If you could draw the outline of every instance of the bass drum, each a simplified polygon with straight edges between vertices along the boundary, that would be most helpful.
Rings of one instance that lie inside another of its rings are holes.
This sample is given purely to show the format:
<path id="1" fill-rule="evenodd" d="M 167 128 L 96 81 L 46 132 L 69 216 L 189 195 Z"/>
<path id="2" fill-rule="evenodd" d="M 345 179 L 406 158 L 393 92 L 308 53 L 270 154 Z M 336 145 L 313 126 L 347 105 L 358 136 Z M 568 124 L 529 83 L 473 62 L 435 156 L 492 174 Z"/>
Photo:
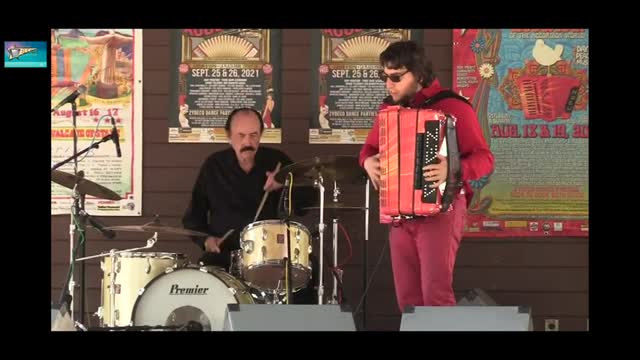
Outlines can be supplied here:
<path id="1" fill-rule="evenodd" d="M 166 273 L 157 277 L 141 290 L 133 309 L 132 326 L 182 326 L 191 321 L 199 323 L 205 331 L 222 331 L 227 307 L 228 304 L 251 304 L 255 303 L 250 291 L 242 282 L 217 267 L 183 267 Z"/>

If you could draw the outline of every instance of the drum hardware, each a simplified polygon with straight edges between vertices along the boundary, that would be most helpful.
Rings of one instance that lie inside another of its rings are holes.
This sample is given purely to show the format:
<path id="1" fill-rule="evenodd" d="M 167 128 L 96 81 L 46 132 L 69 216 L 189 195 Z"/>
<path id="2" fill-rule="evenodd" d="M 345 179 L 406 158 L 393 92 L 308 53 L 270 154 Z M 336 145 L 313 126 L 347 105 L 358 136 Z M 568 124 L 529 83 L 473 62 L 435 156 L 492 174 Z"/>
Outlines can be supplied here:
<path id="1" fill-rule="evenodd" d="M 293 181 L 297 186 L 313 184 L 318 189 L 320 202 L 318 230 L 321 249 L 324 249 L 324 232 L 325 228 L 324 219 L 325 203 L 324 199 L 325 181 L 333 182 L 333 202 L 326 206 L 337 210 L 340 203 L 338 197 L 341 193 L 338 183 L 357 184 L 365 183 L 367 196 L 365 209 L 367 228 L 368 224 L 369 180 L 364 171 L 360 166 L 356 157 L 340 155 L 337 156 L 318 156 L 289 165 L 276 174 L 275 178 L 277 182 L 289 181 L 289 177 L 293 177 Z M 320 250 L 319 263 L 318 304 L 324 304 L 324 251 Z M 336 216 L 333 220 L 333 233 L 334 263 L 337 264 L 337 234 L 338 220 Z M 331 303 L 335 303 L 337 296 L 338 280 L 334 278 L 334 286 Z M 306 208 L 315 210 L 316 208 Z"/>

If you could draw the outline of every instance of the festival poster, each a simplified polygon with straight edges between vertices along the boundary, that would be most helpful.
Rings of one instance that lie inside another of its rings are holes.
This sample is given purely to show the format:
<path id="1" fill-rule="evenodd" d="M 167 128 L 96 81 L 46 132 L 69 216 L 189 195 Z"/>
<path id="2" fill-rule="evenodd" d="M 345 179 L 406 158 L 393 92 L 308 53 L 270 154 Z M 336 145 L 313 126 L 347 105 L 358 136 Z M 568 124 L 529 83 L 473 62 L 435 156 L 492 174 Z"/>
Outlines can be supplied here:
<path id="1" fill-rule="evenodd" d="M 77 170 L 84 172 L 84 178 L 118 194 L 123 200 L 109 200 L 85 195 L 85 212 L 95 216 L 141 216 L 142 208 L 142 29 L 52 29 L 51 34 L 51 103 L 52 109 L 76 90 L 83 89 L 77 99 L 76 123 L 77 147 L 78 152 L 89 148 L 111 133 L 115 123 L 119 139 L 121 157 L 117 156 L 116 144 L 110 140 L 78 157 Z M 74 155 L 73 111 L 71 103 L 66 103 L 51 113 L 51 157 L 52 166 Z M 70 214 L 73 201 L 71 197 L 72 190 L 52 182 L 51 193 L 51 215 Z M 72 161 L 56 169 L 74 175 L 74 162 Z"/>
<path id="2" fill-rule="evenodd" d="M 588 236 L 588 184 L 589 94 L 588 70 L 589 50 L 588 29 L 453 29 L 453 80 L 455 91 L 470 100 L 477 113 L 483 133 L 495 157 L 495 170 L 491 175 L 471 182 L 475 195 L 470 205 L 466 228 L 466 236 L 486 237 L 515 236 Z"/>
<path id="3" fill-rule="evenodd" d="M 280 143 L 282 126 L 280 80 L 281 69 L 280 54 L 280 30 L 268 29 L 181 29 L 173 31 L 172 40 L 173 58 L 171 68 L 172 77 L 169 119 L 169 143 L 224 143 L 228 141 L 224 127 L 228 116 L 233 109 L 244 107 L 253 108 L 262 114 L 265 129 L 261 139 L 261 143 Z"/>
<path id="4" fill-rule="evenodd" d="M 313 31 L 312 40 L 312 106 L 309 130 L 309 143 L 336 144 L 363 144 L 371 128 L 383 99 L 388 95 L 384 82 L 379 79 L 379 72 L 382 68 L 379 64 L 379 55 L 392 43 L 404 40 L 413 40 L 421 44 L 423 30 L 395 29 L 318 29 Z"/>

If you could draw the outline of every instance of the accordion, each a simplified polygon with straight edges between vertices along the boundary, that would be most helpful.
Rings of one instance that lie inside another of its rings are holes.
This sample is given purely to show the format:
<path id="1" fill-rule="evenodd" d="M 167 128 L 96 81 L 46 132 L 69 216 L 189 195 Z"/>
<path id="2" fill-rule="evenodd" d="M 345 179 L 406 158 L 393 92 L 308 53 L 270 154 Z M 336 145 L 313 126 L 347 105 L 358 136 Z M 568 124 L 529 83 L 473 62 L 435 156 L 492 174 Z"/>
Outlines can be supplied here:
<path id="1" fill-rule="evenodd" d="M 462 187 L 460 161 L 456 133 L 456 118 L 436 110 L 406 108 L 399 106 L 391 106 L 378 112 L 381 179 L 379 196 L 380 206 L 380 223 L 389 223 L 395 220 L 434 215 L 451 209 L 451 203 Z M 423 166 L 439 163 L 438 153 L 447 157 L 448 173 L 446 182 L 437 188 L 429 187 L 436 182 L 425 180 Z"/>
<path id="2" fill-rule="evenodd" d="M 526 76 L 518 78 L 517 83 L 519 89 L 523 112 L 525 119 L 541 119 L 547 121 L 552 121 L 560 118 L 565 120 L 570 118 L 577 99 L 580 83 L 578 79 L 566 76 Z"/>

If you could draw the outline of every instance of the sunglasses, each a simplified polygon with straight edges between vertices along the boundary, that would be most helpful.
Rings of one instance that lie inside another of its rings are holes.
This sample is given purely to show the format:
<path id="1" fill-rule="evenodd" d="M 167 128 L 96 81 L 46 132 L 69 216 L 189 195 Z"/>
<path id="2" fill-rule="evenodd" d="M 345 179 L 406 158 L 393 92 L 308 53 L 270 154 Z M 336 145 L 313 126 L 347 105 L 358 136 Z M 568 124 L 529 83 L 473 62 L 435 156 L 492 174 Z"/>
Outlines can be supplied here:
<path id="1" fill-rule="evenodd" d="M 408 70 L 402 73 L 386 74 L 383 69 L 379 71 L 379 76 L 382 81 L 386 83 L 387 79 L 391 80 L 392 82 L 396 83 L 400 82 L 403 76 L 409 72 Z"/>

